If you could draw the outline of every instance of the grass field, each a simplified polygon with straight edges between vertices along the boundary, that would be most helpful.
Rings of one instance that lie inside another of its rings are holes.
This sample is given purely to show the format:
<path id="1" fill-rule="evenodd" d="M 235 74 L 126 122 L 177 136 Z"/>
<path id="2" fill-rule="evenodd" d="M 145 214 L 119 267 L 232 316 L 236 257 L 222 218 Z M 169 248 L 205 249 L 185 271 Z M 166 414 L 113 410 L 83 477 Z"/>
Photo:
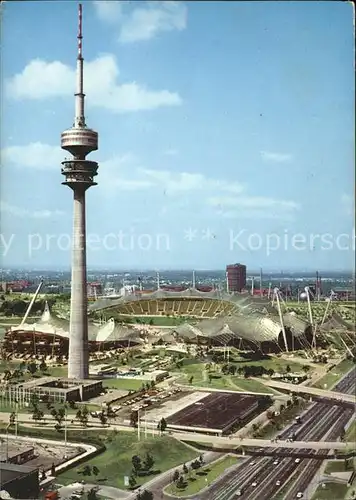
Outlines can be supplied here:
<path id="1" fill-rule="evenodd" d="M 348 489 L 347 485 L 339 483 L 334 482 L 325 482 L 325 489 L 319 486 L 312 498 L 312 500 L 345 500 Z"/>
<path id="2" fill-rule="evenodd" d="M 273 391 L 257 381 L 248 379 L 241 377 L 212 372 L 213 378 L 209 382 L 209 374 L 205 369 L 205 365 L 202 363 L 193 363 L 184 365 L 181 370 L 183 376 L 176 382 L 183 384 L 188 384 L 190 376 L 193 376 L 192 386 L 219 389 L 233 390 L 242 392 L 246 391 L 266 393 L 271 393 Z"/>
<path id="3" fill-rule="evenodd" d="M 137 390 L 141 388 L 143 383 L 146 383 L 146 381 L 139 379 L 117 378 L 119 379 L 104 379 L 103 382 L 103 387 L 126 390 Z"/>
<path id="4" fill-rule="evenodd" d="M 355 365 L 352 360 L 343 360 L 343 361 L 336 366 L 336 367 L 331 370 L 314 385 L 315 387 L 323 389 L 329 389 L 337 383 L 346 373 L 352 369 Z"/>
<path id="5" fill-rule="evenodd" d="M 328 462 L 325 469 L 325 473 L 328 474 L 339 472 L 345 472 L 352 471 L 352 459 L 348 459 L 346 463 L 346 468 L 345 465 L 345 460 L 332 460 L 328 461 Z"/>
<path id="6" fill-rule="evenodd" d="M 173 484 L 171 484 L 164 490 L 169 494 L 179 497 L 197 494 L 201 490 L 207 487 L 220 476 L 222 475 L 225 470 L 234 465 L 238 464 L 239 460 L 237 457 L 227 456 L 198 470 L 187 474 L 185 478 L 187 482 L 187 487 L 180 489 Z"/>
<path id="7" fill-rule="evenodd" d="M 147 452 L 151 454 L 155 462 L 153 468 L 157 474 L 178 466 L 199 456 L 199 452 L 196 452 L 178 441 L 166 436 L 144 439 L 137 441 L 136 433 L 125 433 L 121 432 L 116 435 L 112 441 L 106 443 L 106 451 L 81 465 L 77 468 L 71 469 L 58 476 L 57 482 L 61 484 L 69 484 L 73 482 L 82 480 L 83 476 L 77 472 L 82 470 L 85 465 L 96 466 L 99 470 L 98 476 L 84 476 L 86 482 L 111 486 L 123 489 L 126 489 L 124 485 L 124 476 L 131 476 L 132 466 L 132 456 L 137 455 L 144 459 Z M 137 485 L 143 484 L 154 477 L 153 474 L 142 477 L 137 477 Z"/>
<path id="8" fill-rule="evenodd" d="M 352 442 L 356 443 L 356 421 L 354 420 L 351 424 L 346 431 L 346 435 L 345 440 L 347 442 Z"/>
<path id="9" fill-rule="evenodd" d="M 292 372 L 300 372 L 302 369 L 302 364 L 295 362 L 291 360 L 286 360 L 282 358 L 275 357 L 271 357 L 271 359 L 256 360 L 252 360 L 233 362 L 231 363 L 238 367 L 241 367 L 250 365 L 257 366 L 261 366 L 267 369 L 272 369 L 276 372 L 282 373 L 285 372 L 287 366 L 289 366 Z"/>

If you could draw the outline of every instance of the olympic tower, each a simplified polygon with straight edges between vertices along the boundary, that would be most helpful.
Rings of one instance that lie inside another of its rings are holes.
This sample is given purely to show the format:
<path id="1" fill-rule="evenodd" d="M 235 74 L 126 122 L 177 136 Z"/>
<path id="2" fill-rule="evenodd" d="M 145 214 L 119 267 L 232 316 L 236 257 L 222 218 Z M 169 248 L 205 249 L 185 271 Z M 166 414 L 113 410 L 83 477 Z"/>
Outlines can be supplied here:
<path id="1" fill-rule="evenodd" d="M 82 4 L 79 5 L 78 50 L 76 74 L 75 117 L 73 127 L 61 133 L 61 148 L 69 152 L 73 157 L 62 162 L 63 166 L 61 172 L 65 177 L 63 184 L 72 189 L 74 199 L 73 220 L 72 259 L 70 323 L 68 369 L 68 378 L 85 379 L 89 378 L 88 320 L 87 311 L 87 281 L 86 258 L 86 247 L 85 194 L 88 188 L 95 185 L 94 178 L 97 174 L 98 163 L 86 159 L 88 154 L 98 149 L 98 133 L 86 126 L 84 109 L 85 95 L 83 91 L 83 65 L 84 61 L 82 53 Z"/>

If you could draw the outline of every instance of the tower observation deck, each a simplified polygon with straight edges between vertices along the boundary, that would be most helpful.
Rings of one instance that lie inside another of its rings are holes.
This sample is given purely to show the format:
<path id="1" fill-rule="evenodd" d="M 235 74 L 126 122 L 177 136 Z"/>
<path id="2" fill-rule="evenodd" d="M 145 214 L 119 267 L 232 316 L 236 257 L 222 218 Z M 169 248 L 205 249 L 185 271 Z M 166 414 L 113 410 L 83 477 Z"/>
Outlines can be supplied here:
<path id="1" fill-rule="evenodd" d="M 74 196 L 73 220 L 72 259 L 71 294 L 70 327 L 68 367 L 68 378 L 85 379 L 89 377 L 88 323 L 87 310 L 87 280 L 86 257 L 86 225 L 85 194 L 87 189 L 97 184 L 93 178 L 97 175 L 98 163 L 94 161 L 86 160 L 88 154 L 98 149 L 98 133 L 86 126 L 85 117 L 85 95 L 83 91 L 83 65 L 84 61 L 82 53 L 82 5 L 79 4 L 78 48 L 77 65 L 77 77 L 75 99 L 75 120 L 72 128 L 64 131 L 61 135 L 61 148 L 69 152 L 73 157 L 62 162 L 63 166 L 61 172 L 65 177 L 63 184 L 71 188 Z"/>

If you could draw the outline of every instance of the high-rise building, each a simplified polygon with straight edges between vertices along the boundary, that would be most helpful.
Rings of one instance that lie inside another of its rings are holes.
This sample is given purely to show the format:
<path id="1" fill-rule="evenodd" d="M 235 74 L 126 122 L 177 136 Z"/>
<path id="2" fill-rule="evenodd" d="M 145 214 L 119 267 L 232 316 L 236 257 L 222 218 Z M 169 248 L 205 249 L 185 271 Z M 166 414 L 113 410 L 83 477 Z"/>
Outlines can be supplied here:
<path id="1" fill-rule="evenodd" d="M 97 174 L 98 162 L 86 160 L 88 154 L 98 149 L 98 133 L 86 126 L 84 109 L 83 74 L 82 37 L 82 7 L 80 3 L 79 8 L 79 18 L 77 68 L 77 84 L 75 96 L 75 115 L 74 124 L 72 128 L 63 132 L 61 136 L 61 147 L 72 155 L 72 158 L 62 162 L 62 173 L 65 177 L 63 184 L 71 188 L 74 196 L 73 220 L 72 259 L 71 294 L 70 325 L 68 367 L 68 378 L 85 379 L 89 377 L 88 319 L 87 310 L 87 283 L 86 250 L 85 195 L 87 189 L 95 185 L 94 178 Z"/>
<path id="2" fill-rule="evenodd" d="M 226 266 L 227 292 L 241 292 L 245 288 L 246 284 L 246 266 L 242 264 L 236 263 L 238 264 L 231 264 Z"/>

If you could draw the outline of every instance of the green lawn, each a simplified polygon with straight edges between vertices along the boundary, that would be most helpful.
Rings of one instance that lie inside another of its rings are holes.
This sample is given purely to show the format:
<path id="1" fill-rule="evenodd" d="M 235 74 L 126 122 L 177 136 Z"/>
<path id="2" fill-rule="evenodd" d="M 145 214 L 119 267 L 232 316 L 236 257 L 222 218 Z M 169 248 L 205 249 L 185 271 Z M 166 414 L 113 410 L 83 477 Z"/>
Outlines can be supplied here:
<path id="1" fill-rule="evenodd" d="M 148 451 L 153 457 L 155 461 L 153 468 L 157 473 L 165 471 L 178 466 L 193 459 L 198 457 L 199 453 L 193 450 L 181 443 L 167 436 L 149 438 L 138 441 L 136 433 L 130 433 L 118 432 L 111 442 L 105 443 L 107 448 L 105 452 L 77 467 L 69 470 L 58 476 L 57 482 L 61 484 L 67 484 L 84 479 L 89 482 L 111 486 L 123 489 L 126 489 L 124 485 L 124 476 L 131 476 L 132 466 L 132 456 L 137 455 L 143 459 Z M 96 466 L 99 470 L 99 476 L 84 477 L 77 472 L 82 470 L 85 465 Z M 151 475 L 136 478 L 139 485 L 143 484 L 155 476 Z"/>
<path id="2" fill-rule="evenodd" d="M 232 379 L 233 383 L 237 385 L 242 391 L 248 391 L 266 393 L 274 393 L 275 391 L 272 389 L 257 381 L 258 380 L 247 379 L 239 377 L 233 376 Z M 276 394 L 278 394 L 277 390 Z"/>
<path id="3" fill-rule="evenodd" d="M 345 460 L 329 460 L 325 469 L 325 474 L 329 474 L 337 472 L 345 472 L 352 471 L 352 460 L 354 459 L 348 459 L 346 462 L 346 468 L 345 465 Z"/>
<path id="4" fill-rule="evenodd" d="M 186 488 L 179 489 L 173 484 L 171 484 L 164 490 L 169 494 L 179 497 L 196 494 L 201 490 L 207 487 L 220 476 L 221 476 L 226 469 L 236 464 L 240 461 L 237 457 L 227 456 L 211 464 L 196 471 L 187 474 L 185 477 L 187 484 Z"/>
<path id="5" fill-rule="evenodd" d="M 146 383 L 147 381 L 140 379 L 118 378 L 114 378 L 116 379 L 104 379 L 103 382 L 103 387 L 112 388 L 112 389 L 133 390 L 137 390 L 141 388 L 143 383 Z"/>
<path id="6" fill-rule="evenodd" d="M 347 485 L 345 484 L 329 482 L 325 482 L 325 488 L 321 488 L 321 484 L 318 488 L 312 498 L 312 500 L 345 500 L 348 489 Z"/>
<path id="7" fill-rule="evenodd" d="M 288 365 L 291 369 L 292 372 L 302 372 L 302 363 L 297 363 L 291 360 L 286 360 L 282 358 L 276 357 L 272 357 L 269 359 L 240 361 L 233 363 L 237 368 L 250 365 L 257 366 L 261 366 L 267 369 L 272 369 L 276 372 L 283 373 Z"/>
<path id="8" fill-rule="evenodd" d="M 346 432 L 345 442 L 352 442 L 356 443 L 356 421 L 354 420 L 348 428 Z"/>
<path id="9" fill-rule="evenodd" d="M 314 387 L 324 389 L 329 389 L 333 387 L 346 373 L 352 369 L 355 365 L 352 360 L 343 360 L 343 361 L 336 366 L 336 367 L 331 370 L 314 385 Z"/>
<path id="10" fill-rule="evenodd" d="M 221 373 L 211 372 L 212 378 L 209 382 L 209 372 L 205 371 L 205 363 L 190 363 L 188 364 L 184 364 L 180 371 L 183 375 L 178 379 L 178 383 L 185 384 L 189 384 L 189 378 L 193 375 L 192 387 L 203 387 L 224 390 L 232 390 L 240 392 L 246 391 L 268 393 L 275 392 L 268 388 L 261 383 L 257 381 L 231 375 L 225 375 Z"/>

